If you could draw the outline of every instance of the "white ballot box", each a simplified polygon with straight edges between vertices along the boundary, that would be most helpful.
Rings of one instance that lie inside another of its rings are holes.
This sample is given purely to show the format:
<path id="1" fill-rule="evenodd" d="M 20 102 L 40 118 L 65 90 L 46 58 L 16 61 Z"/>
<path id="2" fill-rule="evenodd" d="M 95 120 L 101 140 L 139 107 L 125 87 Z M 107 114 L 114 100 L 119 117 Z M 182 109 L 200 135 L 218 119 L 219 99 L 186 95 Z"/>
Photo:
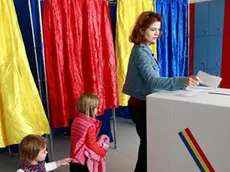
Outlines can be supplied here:
<path id="1" fill-rule="evenodd" d="M 155 93 L 147 96 L 147 165 L 148 172 L 195 172 L 206 171 L 226 172 L 230 172 L 230 90 L 226 89 L 207 90 L 202 91 L 202 90 L 195 91 L 196 94 L 187 94 L 187 91 L 179 91 L 172 92 L 164 91 Z"/>

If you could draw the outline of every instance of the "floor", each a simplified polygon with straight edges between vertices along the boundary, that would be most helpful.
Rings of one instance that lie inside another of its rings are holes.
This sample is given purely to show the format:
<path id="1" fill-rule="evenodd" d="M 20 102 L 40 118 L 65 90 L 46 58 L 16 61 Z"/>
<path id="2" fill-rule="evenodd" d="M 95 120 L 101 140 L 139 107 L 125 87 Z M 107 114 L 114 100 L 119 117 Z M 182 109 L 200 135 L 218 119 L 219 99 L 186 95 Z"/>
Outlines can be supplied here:
<path id="1" fill-rule="evenodd" d="M 107 172 L 133 172 L 134 170 L 135 165 L 137 156 L 137 151 L 139 143 L 139 140 L 137 135 L 135 131 L 135 127 L 133 123 L 129 120 L 121 118 L 117 118 L 117 149 L 113 149 L 113 143 L 111 143 L 109 152 L 107 156 Z M 60 135 L 62 136 L 54 136 L 53 138 L 54 152 L 54 160 L 57 160 L 63 158 L 68 157 L 69 153 L 70 138 L 68 136 L 64 136 Z M 10 154 L 5 152 L 6 153 L 0 153 L 0 171 L 3 172 L 15 172 L 18 167 L 19 167 L 19 162 L 17 154 L 11 155 Z M 68 172 L 68 166 L 63 166 L 65 167 L 61 167 L 58 169 L 54 171 L 56 172 Z"/>

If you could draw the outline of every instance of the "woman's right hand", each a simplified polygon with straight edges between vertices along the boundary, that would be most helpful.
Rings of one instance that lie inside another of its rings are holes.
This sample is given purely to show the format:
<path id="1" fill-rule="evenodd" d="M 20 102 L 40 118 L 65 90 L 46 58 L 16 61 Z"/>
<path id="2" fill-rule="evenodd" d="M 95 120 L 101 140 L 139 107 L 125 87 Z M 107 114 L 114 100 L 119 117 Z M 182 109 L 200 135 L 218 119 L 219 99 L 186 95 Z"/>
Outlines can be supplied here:
<path id="1" fill-rule="evenodd" d="M 190 76 L 185 79 L 185 86 L 198 86 L 200 84 L 200 80 L 199 77 L 198 77 L 194 75 Z"/>

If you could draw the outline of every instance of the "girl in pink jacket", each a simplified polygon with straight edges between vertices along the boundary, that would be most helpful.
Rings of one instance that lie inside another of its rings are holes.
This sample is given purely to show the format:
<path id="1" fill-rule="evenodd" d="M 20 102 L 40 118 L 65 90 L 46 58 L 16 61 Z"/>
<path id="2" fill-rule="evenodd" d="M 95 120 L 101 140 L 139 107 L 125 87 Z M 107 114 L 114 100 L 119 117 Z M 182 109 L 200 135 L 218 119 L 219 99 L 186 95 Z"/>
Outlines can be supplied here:
<path id="1" fill-rule="evenodd" d="M 71 147 L 70 154 L 72 161 L 70 164 L 70 172 L 105 172 L 105 158 L 107 150 L 109 143 L 109 137 L 104 135 L 100 137 L 102 138 L 97 141 L 97 135 L 101 126 L 101 122 L 96 119 L 96 115 L 99 107 L 101 103 L 100 99 L 96 95 L 89 93 L 81 95 L 77 104 L 77 113 L 73 121 L 71 128 Z"/>

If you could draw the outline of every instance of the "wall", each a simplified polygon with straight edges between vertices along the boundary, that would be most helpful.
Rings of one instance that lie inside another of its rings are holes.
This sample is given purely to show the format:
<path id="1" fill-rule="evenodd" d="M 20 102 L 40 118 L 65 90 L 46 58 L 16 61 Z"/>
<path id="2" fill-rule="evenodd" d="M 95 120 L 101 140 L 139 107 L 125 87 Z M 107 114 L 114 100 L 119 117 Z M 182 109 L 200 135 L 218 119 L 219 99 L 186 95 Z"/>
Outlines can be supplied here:
<path id="1" fill-rule="evenodd" d="M 201 70 L 210 74 L 223 77 L 225 81 L 230 79 L 227 75 L 223 75 L 225 71 L 222 66 L 226 66 L 226 64 L 222 64 L 224 53 L 223 55 L 224 36 L 223 36 L 226 31 L 224 27 L 227 20 L 225 16 L 227 11 L 225 8 L 226 6 L 225 0 L 214 0 L 216 1 L 205 2 L 193 4 L 190 4 L 190 74 L 197 74 L 198 71 Z M 227 87 L 226 85 L 222 87 Z"/>

